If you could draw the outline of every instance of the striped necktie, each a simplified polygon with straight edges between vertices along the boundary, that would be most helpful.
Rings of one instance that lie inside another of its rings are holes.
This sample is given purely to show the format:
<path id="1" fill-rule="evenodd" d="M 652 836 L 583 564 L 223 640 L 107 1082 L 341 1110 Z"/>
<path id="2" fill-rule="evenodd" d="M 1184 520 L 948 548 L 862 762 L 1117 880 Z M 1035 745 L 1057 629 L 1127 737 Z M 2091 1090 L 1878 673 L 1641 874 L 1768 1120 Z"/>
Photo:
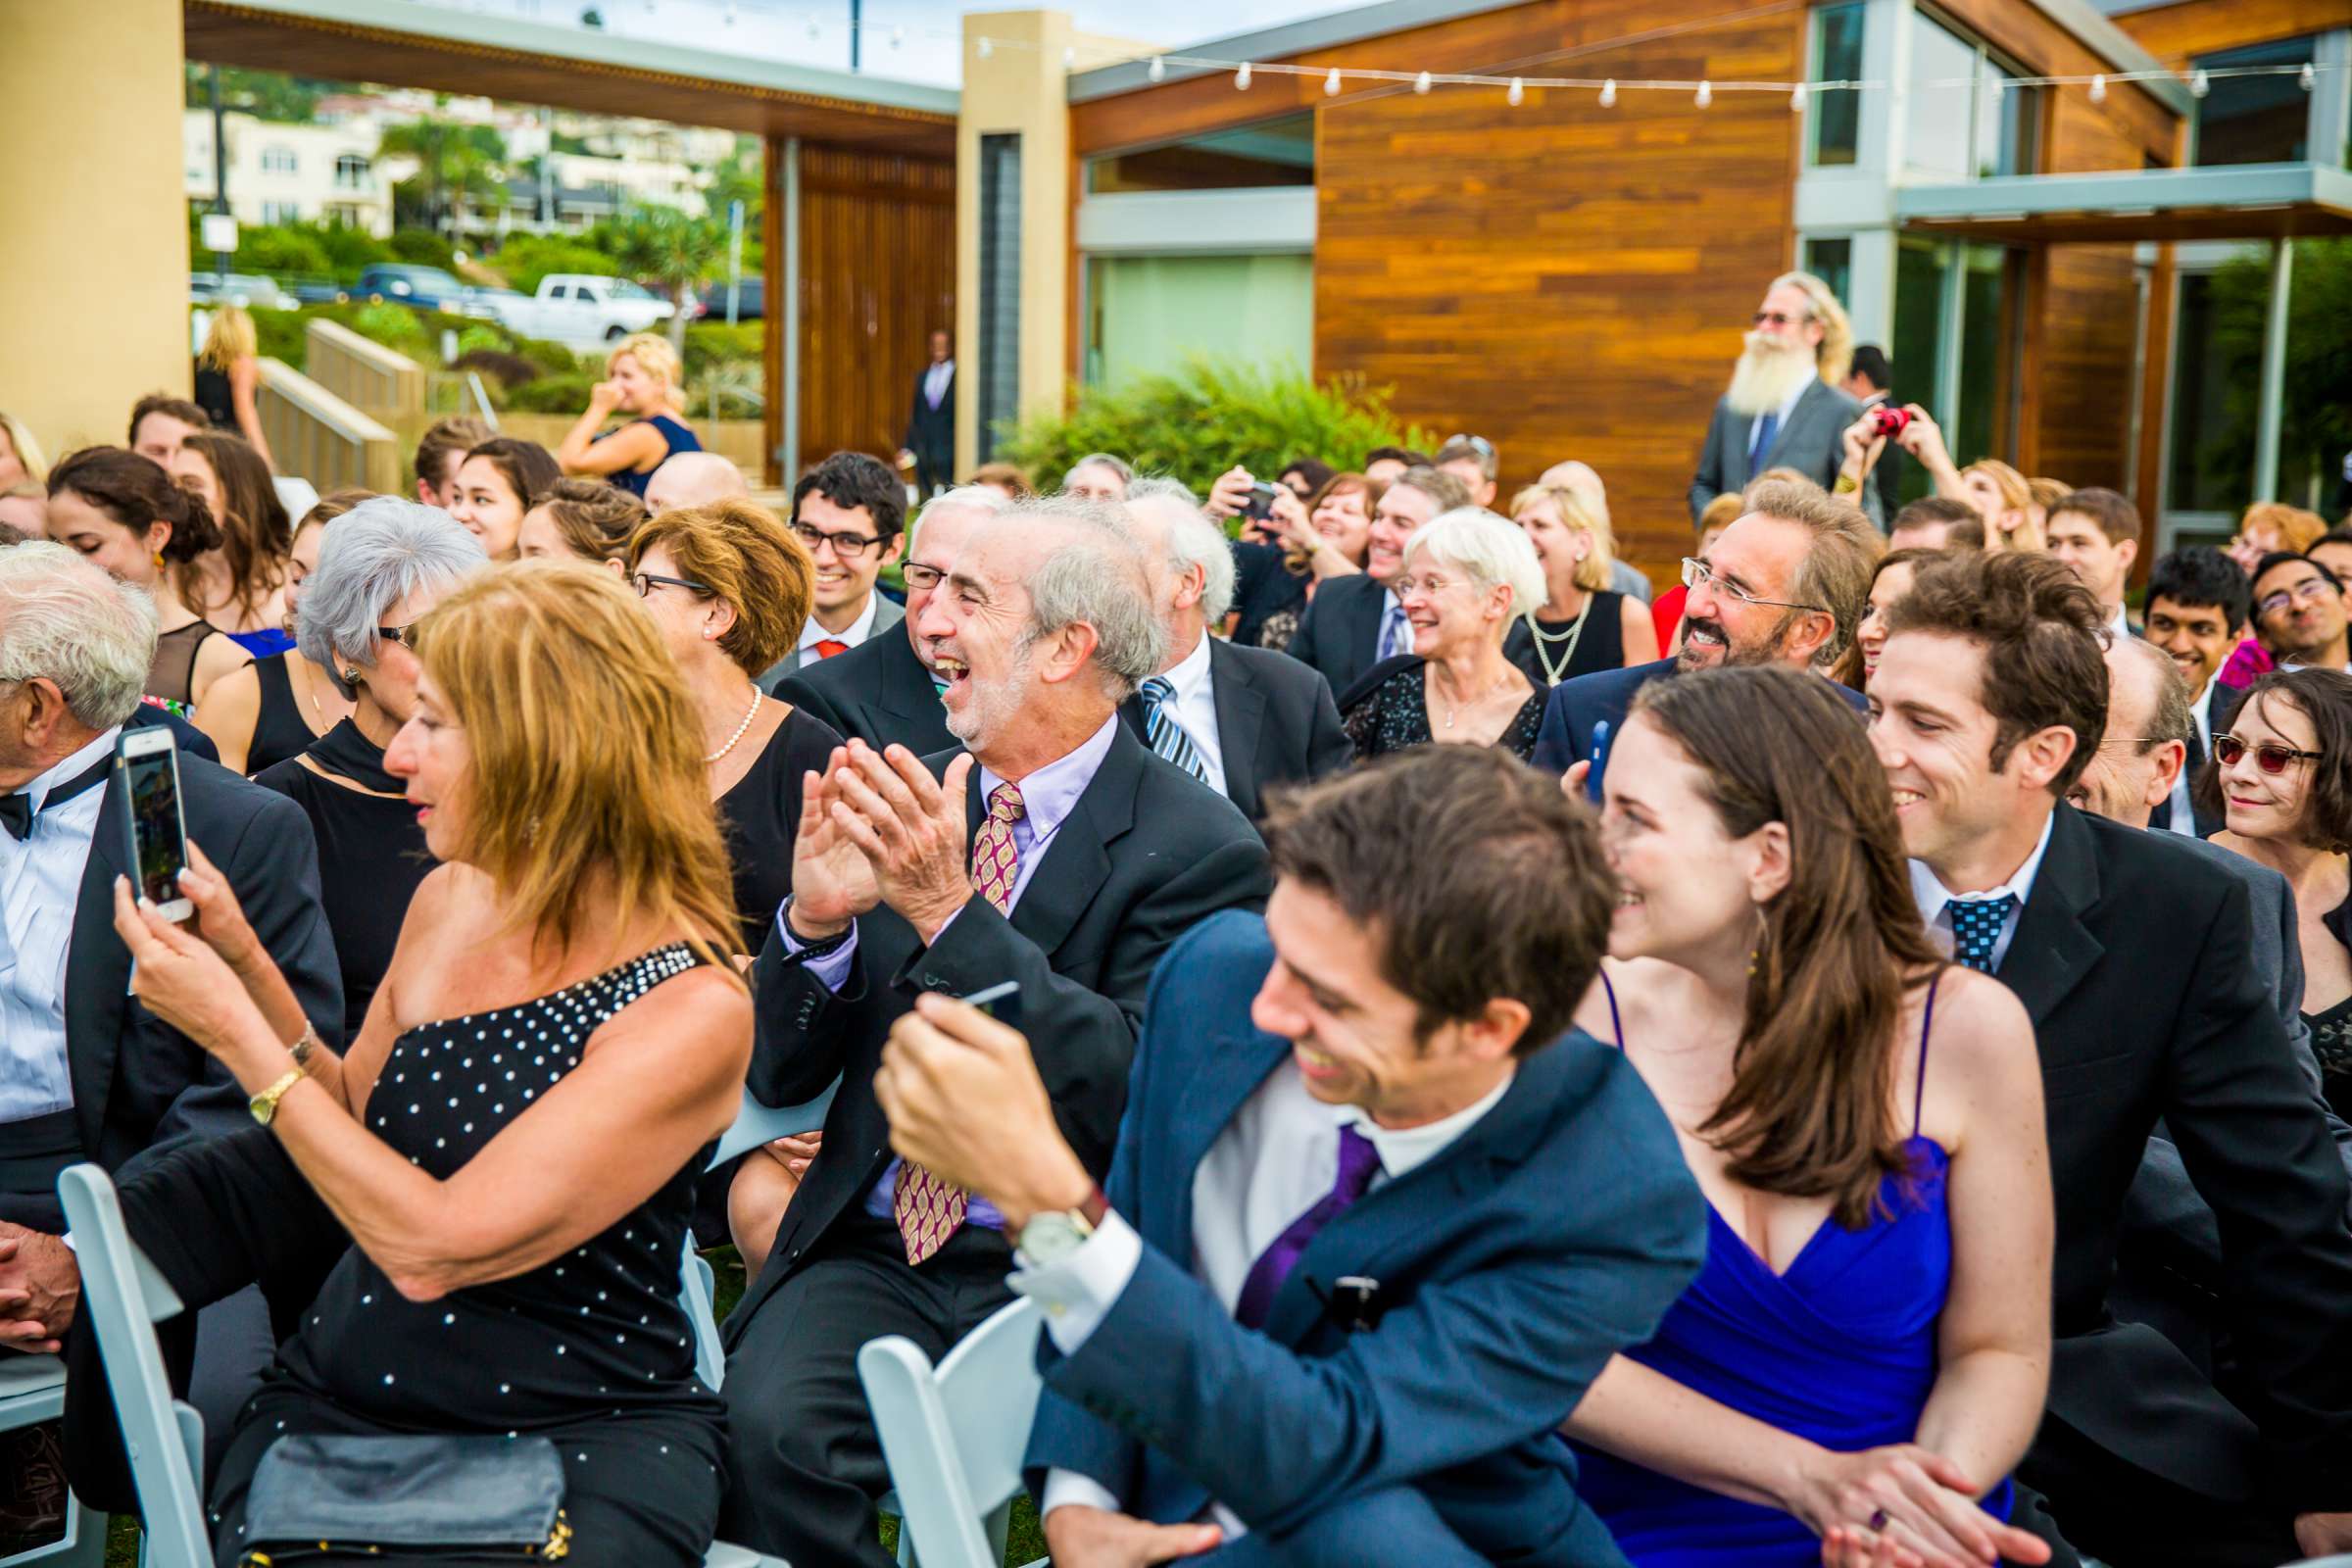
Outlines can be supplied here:
<path id="1" fill-rule="evenodd" d="M 1207 767 L 1194 740 L 1177 720 L 1171 709 L 1175 696 L 1172 683 L 1162 676 L 1154 675 L 1142 682 L 1140 690 L 1145 706 L 1145 731 L 1148 742 L 1155 754 L 1183 768 L 1204 784 L 1210 782 Z"/>

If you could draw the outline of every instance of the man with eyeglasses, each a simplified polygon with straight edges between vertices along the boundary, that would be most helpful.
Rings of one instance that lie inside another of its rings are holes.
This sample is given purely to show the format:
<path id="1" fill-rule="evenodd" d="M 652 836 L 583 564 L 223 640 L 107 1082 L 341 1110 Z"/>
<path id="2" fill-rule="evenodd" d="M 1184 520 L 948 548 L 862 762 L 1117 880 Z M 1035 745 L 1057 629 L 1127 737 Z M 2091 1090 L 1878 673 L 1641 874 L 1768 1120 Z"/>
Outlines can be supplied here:
<path id="1" fill-rule="evenodd" d="M 1684 642 L 1677 657 L 1622 669 L 1601 671 L 1561 682 L 1549 695 L 1532 761 L 1540 769 L 1568 775 L 1573 785 L 1597 784 L 1594 773 L 1606 773 L 1608 744 L 1622 725 L 1636 692 L 1649 680 L 1712 667 L 1779 662 L 1827 674 L 1850 645 L 1865 606 L 1879 544 L 1875 531 L 1855 508 L 1789 481 L 1768 481 L 1753 488 L 1749 508 L 1695 558 L 1684 560 Z M 1833 687 L 1859 710 L 1863 698 L 1842 684 Z"/>
<path id="2" fill-rule="evenodd" d="M 1470 495 L 1470 505 L 1492 511 L 1497 491 L 1499 460 L 1497 448 L 1485 438 L 1474 434 L 1458 434 L 1447 441 L 1433 460 L 1433 466 L 1461 480 Z"/>
<path id="3" fill-rule="evenodd" d="M 2339 580 L 2326 567 L 2302 555 L 2274 551 L 2259 562 L 2251 579 L 2256 634 L 2280 664 L 2291 668 L 2311 665 L 2341 670 L 2352 662 L 2352 652 L 2348 652 L 2347 610 Z"/>
<path id="4" fill-rule="evenodd" d="M 795 651 L 761 676 L 759 684 L 772 695 L 783 676 L 808 664 L 845 654 L 905 619 L 902 607 L 875 588 L 879 572 L 900 556 L 906 496 L 902 479 L 882 463 L 862 453 L 845 452 L 831 455 L 802 477 L 793 489 L 791 526 L 812 557 L 814 567 L 812 609 Z"/>
<path id="5" fill-rule="evenodd" d="M 2352 1234 L 2346 1230 L 2347 1177 L 2255 954 L 2248 886 L 2175 835 L 2134 830 L 2063 804 L 2109 732 L 2104 617 L 2094 597 L 2066 566 L 2040 554 L 1969 554 L 1926 565 L 1886 614 L 1888 633 L 1871 681 L 1872 741 L 1886 774 L 1921 913 L 1959 964 L 1992 974 L 2017 993 L 2035 1028 L 2057 1212 L 2053 1355 L 2044 1422 L 2017 1476 L 2047 1502 L 2047 1520 L 2030 1499 L 2015 1520 L 2109 1562 L 2258 1566 L 2352 1546 Z M 2128 1200 L 2159 1119 L 2213 1215 L 2221 1257 L 2216 1322 L 2231 1362 L 2230 1392 L 2155 1325 L 2120 1321 L 2114 1292 Z"/>
<path id="6" fill-rule="evenodd" d="M 1844 459 L 1842 437 L 1862 413 L 1861 403 L 1841 389 L 1853 352 L 1846 315 L 1826 283 L 1809 273 L 1791 272 L 1775 279 L 1755 315 L 1729 388 L 1718 401 L 1688 498 L 1693 522 L 1716 496 L 1742 490 L 1753 477 L 1773 467 L 1791 468 L 1829 489 L 1836 483 Z M 1880 514 L 1876 487 L 1865 485 L 1859 503 L 1875 522 Z"/>

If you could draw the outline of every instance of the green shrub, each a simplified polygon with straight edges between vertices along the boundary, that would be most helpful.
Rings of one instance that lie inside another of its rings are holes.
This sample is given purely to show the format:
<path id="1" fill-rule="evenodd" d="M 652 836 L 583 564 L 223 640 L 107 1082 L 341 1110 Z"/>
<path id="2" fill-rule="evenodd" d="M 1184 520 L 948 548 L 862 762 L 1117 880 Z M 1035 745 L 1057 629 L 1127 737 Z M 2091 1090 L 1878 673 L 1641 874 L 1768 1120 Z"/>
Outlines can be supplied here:
<path id="1" fill-rule="evenodd" d="M 556 374 L 569 374 L 579 372 L 588 360 L 565 345 L 556 341 L 516 336 L 514 340 L 514 352 L 530 361 L 544 371 Z M 594 366 L 601 375 L 603 361 L 597 359 Z"/>
<path id="2" fill-rule="evenodd" d="M 262 225 L 242 229 L 232 265 L 237 271 L 278 274 L 324 274 L 331 270 L 330 256 L 309 225 Z"/>
<path id="3" fill-rule="evenodd" d="M 722 318 L 692 323 L 686 327 L 683 360 L 689 383 L 718 365 L 730 362 L 760 363 L 764 352 L 764 322 L 745 321 L 729 327 Z"/>
<path id="4" fill-rule="evenodd" d="M 591 389 L 600 376 L 576 369 L 568 372 L 546 374 L 525 384 L 508 389 L 500 401 L 502 407 L 515 412 L 557 414 L 575 416 L 586 409 Z"/>
<path id="5" fill-rule="evenodd" d="M 328 261 L 328 268 L 339 282 L 348 287 L 356 282 L 361 271 L 368 266 L 395 260 L 392 249 L 383 241 L 362 229 L 346 224 L 331 223 L 316 226 L 315 233 Z"/>
<path id="6" fill-rule="evenodd" d="M 1293 459 L 1312 455 L 1345 468 L 1371 447 L 1392 444 L 1431 449 L 1431 433 L 1398 423 L 1388 407 L 1392 389 L 1373 387 L 1352 376 L 1317 384 L 1291 365 L 1269 368 L 1230 361 L 1196 359 L 1174 373 L 1139 376 L 1113 388 L 1079 388 L 1068 414 L 1032 418 L 1000 435 L 996 456 L 1023 466 L 1043 488 L 1054 486 L 1076 459 L 1097 450 L 1121 455 L 1143 472 L 1171 474 L 1204 495 L 1216 477 L 1237 463 L 1269 479 Z"/>
<path id="7" fill-rule="evenodd" d="M 351 306 L 324 308 L 327 312 L 345 317 L 343 323 L 364 337 L 408 354 L 430 356 L 432 339 L 419 316 L 409 308 L 389 301 L 376 302 L 358 302 Z"/>
<path id="8" fill-rule="evenodd" d="M 249 312 L 256 325 L 259 357 L 277 359 L 296 370 L 304 369 L 307 358 L 306 314 L 299 311 L 258 311 Z"/>
<path id="9" fill-rule="evenodd" d="M 508 238 L 488 261 L 506 277 L 509 286 L 525 293 L 535 293 L 542 278 L 551 273 L 586 273 L 609 276 L 619 274 L 618 265 L 607 253 L 573 239 L 558 236 L 517 235 Z"/>
<path id="10" fill-rule="evenodd" d="M 410 228 L 396 231 L 391 237 L 390 248 L 394 260 L 415 265 L 427 265 L 455 271 L 454 248 L 449 240 L 432 230 Z"/>

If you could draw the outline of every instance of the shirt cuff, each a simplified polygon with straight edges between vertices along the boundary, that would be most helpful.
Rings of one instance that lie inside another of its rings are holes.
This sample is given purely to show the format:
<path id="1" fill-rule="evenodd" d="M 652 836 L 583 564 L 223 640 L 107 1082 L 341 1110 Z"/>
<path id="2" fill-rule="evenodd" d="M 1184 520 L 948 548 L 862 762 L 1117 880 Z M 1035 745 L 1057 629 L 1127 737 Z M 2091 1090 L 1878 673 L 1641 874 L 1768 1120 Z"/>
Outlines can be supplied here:
<path id="1" fill-rule="evenodd" d="M 1110 1512 L 1123 1512 L 1118 1499 L 1103 1486 L 1093 1478 L 1080 1472 L 1059 1468 L 1050 1469 L 1043 1493 L 1039 1515 L 1041 1521 L 1058 1507 L 1072 1505 L 1096 1508 Z"/>
<path id="2" fill-rule="evenodd" d="M 1056 1348 L 1065 1355 L 1076 1353 L 1109 1313 L 1140 1265 L 1144 1244 L 1133 1229 L 1115 1210 L 1106 1213 L 1102 1224 L 1079 1247 L 1051 1265 L 1028 1268 L 1025 1257 L 1016 1254 L 1024 1266 L 1008 1278 L 1011 1290 L 1038 1302 Z"/>
<path id="3" fill-rule="evenodd" d="M 848 977 L 858 945 L 857 927 L 854 923 L 840 947 L 806 962 L 804 967 L 830 991 L 837 993 Z M 774 922 L 787 956 L 797 956 L 810 946 L 797 937 L 790 927 L 784 911 L 788 905 L 780 908 Z"/>

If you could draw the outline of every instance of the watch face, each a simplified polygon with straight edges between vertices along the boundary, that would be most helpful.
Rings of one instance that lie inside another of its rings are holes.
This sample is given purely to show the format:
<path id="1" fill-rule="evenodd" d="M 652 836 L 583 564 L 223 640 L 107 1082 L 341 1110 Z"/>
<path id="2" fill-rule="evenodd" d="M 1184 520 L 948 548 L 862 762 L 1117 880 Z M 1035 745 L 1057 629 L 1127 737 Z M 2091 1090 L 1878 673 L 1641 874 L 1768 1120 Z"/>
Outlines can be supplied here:
<path id="1" fill-rule="evenodd" d="M 1091 1231 L 1080 1217 L 1067 1212 L 1055 1211 L 1033 1216 L 1022 1230 L 1018 1242 L 1018 1250 L 1031 1266 L 1043 1267 L 1057 1261 L 1083 1245 Z"/>

